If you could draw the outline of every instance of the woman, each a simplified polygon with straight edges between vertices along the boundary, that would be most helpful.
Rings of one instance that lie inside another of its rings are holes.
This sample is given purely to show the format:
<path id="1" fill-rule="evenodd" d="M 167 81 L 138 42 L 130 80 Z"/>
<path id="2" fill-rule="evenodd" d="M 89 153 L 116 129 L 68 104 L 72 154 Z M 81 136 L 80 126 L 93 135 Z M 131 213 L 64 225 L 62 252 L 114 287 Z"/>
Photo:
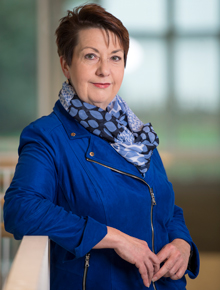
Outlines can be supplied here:
<path id="1" fill-rule="evenodd" d="M 67 80 L 63 85 L 53 111 L 49 116 L 43 117 L 26 127 L 22 133 L 19 148 L 19 160 L 13 180 L 5 196 L 4 214 L 6 230 L 14 234 L 16 239 L 20 239 L 25 235 L 49 235 L 51 242 L 51 289 L 133 289 L 185 289 L 186 282 L 184 274 L 188 273 L 191 278 L 196 278 L 199 268 L 198 250 L 193 242 L 185 225 L 182 210 L 174 204 L 174 195 L 157 150 L 158 138 L 150 123 L 144 125 L 133 113 L 126 104 L 117 94 L 122 82 L 129 44 L 129 36 L 127 30 L 119 20 L 96 4 L 88 4 L 77 8 L 64 17 L 56 31 L 58 51 L 62 70 Z"/>

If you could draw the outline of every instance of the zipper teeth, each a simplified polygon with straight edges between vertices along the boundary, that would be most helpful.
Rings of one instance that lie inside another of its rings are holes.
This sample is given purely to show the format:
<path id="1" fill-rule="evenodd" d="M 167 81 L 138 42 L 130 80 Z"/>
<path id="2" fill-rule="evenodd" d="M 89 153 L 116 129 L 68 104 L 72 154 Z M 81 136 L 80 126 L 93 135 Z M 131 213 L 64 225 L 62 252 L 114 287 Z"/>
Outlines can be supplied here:
<path id="1" fill-rule="evenodd" d="M 155 204 L 152 200 L 151 209 L 151 222 L 152 236 L 152 249 L 153 253 L 155 253 L 154 242 L 154 234 L 153 219 L 153 207 L 156 203 Z M 154 290 L 157 290 L 155 283 L 156 282 L 152 282 L 152 283 Z"/>
<path id="2" fill-rule="evenodd" d="M 112 170 L 116 172 L 121 173 L 130 177 L 132 177 L 139 180 L 143 182 L 148 186 L 148 187 L 150 191 L 150 187 L 148 183 L 139 177 L 136 176 L 125 172 L 123 171 L 118 170 L 109 166 L 103 164 L 88 158 L 85 159 L 88 161 L 92 161 L 90 162 L 96 163 L 102 166 Z"/>
<path id="3" fill-rule="evenodd" d="M 154 244 L 154 229 L 152 219 L 153 221 L 153 203 L 151 206 L 151 222 L 152 236 L 152 249 L 153 253 L 155 253 Z"/>
<path id="4" fill-rule="evenodd" d="M 83 285 L 82 289 L 85 290 L 86 290 L 86 283 L 87 273 L 89 265 L 90 253 L 87 253 L 85 259 L 84 273 L 83 276 Z"/>
<path id="5" fill-rule="evenodd" d="M 147 182 L 140 178 L 134 175 L 118 170 L 109 166 L 105 165 L 101 163 L 88 158 L 86 158 L 86 160 L 100 165 L 107 168 L 119 173 L 123 174 L 136 179 L 139 180 L 147 185 L 151 196 L 151 220 L 152 238 L 152 249 L 153 253 L 155 253 L 154 244 L 154 235 L 153 218 L 153 206 L 156 205 L 155 197 L 152 189 Z M 154 282 L 152 282 L 154 290 L 156 290 L 156 286 Z"/>

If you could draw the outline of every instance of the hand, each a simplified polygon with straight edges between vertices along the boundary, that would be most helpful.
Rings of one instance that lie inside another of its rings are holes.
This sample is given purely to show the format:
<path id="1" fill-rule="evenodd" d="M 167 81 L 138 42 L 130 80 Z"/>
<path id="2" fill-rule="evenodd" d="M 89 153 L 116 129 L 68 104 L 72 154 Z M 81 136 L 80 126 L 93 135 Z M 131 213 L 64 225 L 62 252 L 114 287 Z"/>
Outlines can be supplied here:
<path id="1" fill-rule="evenodd" d="M 159 271 L 160 265 L 160 261 L 158 257 L 149 249 L 148 244 L 144 241 L 130 236 L 114 228 L 108 227 L 108 233 L 98 244 L 94 246 L 95 249 L 106 248 L 113 248 L 118 255 L 123 259 L 130 263 L 135 265 L 139 270 L 145 286 L 149 288 L 154 274 Z"/>
<path id="2" fill-rule="evenodd" d="M 161 268 L 154 276 L 152 280 L 154 281 L 154 282 L 158 280 L 162 277 L 169 277 L 173 280 L 177 280 L 181 278 L 184 274 L 187 268 L 190 254 L 190 244 L 185 241 L 181 239 L 175 239 L 170 243 L 164 246 L 162 249 L 157 255 L 160 261 L 160 263 L 164 262 L 164 264 Z"/>
<path id="3" fill-rule="evenodd" d="M 155 273 L 159 270 L 160 266 L 159 267 L 160 263 L 158 257 L 149 249 L 148 244 L 144 241 L 124 234 L 120 244 L 119 244 L 117 248 L 115 248 L 116 253 L 122 258 L 128 262 L 135 265 L 138 268 L 142 278 L 143 282 L 146 287 L 149 287 L 151 283 L 153 277 Z"/>

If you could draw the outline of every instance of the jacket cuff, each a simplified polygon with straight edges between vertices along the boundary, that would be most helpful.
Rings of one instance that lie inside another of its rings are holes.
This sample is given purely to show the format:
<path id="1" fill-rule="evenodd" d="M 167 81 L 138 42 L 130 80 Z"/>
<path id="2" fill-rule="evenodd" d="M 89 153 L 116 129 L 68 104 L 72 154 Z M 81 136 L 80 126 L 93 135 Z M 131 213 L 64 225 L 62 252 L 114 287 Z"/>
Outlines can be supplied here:
<path id="1" fill-rule="evenodd" d="M 107 226 L 98 222 L 92 218 L 90 217 L 86 217 L 87 221 L 82 238 L 81 242 L 78 247 L 77 246 L 74 250 L 74 254 L 76 258 L 82 257 L 86 255 L 92 248 L 104 238 L 107 233 Z"/>
<path id="2" fill-rule="evenodd" d="M 197 248 L 195 244 L 192 241 L 191 246 L 191 252 L 192 254 L 189 260 L 188 268 L 187 269 L 186 273 L 191 279 L 195 279 L 198 275 L 199 274 L 200 264 L 199 253 Z"/>

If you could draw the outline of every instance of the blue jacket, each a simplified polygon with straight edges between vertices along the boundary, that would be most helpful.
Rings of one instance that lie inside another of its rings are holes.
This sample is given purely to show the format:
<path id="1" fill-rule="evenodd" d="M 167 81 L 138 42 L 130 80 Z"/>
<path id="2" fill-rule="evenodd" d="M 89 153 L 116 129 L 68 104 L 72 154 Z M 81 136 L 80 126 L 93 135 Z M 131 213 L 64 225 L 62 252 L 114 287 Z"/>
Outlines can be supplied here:
<path id="1" fill-rule="evenodd" d="M 55 106 L 54 110 L 49 116 L 43 117 L 32 123 L 23 130 L 20 141 L 19 152 L 19 159 L 13 180 L 5 195 L 4 216 L 6 230 L 14 234 L 15 239 L 20 239 L 25 235 L 48 235 L 51 241 L 51 290 L 82 289 L 82 280 L 86 273 L 86 290 L 133 290 L 147 289 L 143 284 L 141 277 L 136 267 L 120 258 L 113 249 L 107 249 L 91 250 L 107 233 L 107 225 L 118 229 L 127 234 L 146 241 L 149 247 L 157 253 L 162 247 L 176 238 L 181 238 L 190 243 L 193 250 L 192 269 L 187 271 L 191 278 L 195 278 L 199 270 L 199 258 L 198 251 L 191 238 L 185 224 L 181 208 L 174 205 L 174 194 L 171 183 L 169 182 L 157 150 L 153 152 L 150 167 L 144 179 L 133 164 L 129 163 L 110 146 L 108 142 L 90 133 L 69 115 L 58 100 Z M 176 281 L 166 278 L 162 278 L 154 284 L 157 290 L 168 289 L 185 289 L 185 276 L 181 279 Z M 89 268 L 85 267 L 85 255 L 90 252 Z M 152 283 L 149 289 L 155 289 Z"/>

